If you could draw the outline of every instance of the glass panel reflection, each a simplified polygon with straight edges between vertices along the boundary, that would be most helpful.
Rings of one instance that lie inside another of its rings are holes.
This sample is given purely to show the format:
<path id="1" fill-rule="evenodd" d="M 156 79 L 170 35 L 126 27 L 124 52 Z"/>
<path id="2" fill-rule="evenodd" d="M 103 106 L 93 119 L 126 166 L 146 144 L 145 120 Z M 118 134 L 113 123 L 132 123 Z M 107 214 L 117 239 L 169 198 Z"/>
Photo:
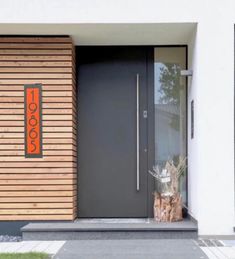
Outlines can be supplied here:
<path id="1" fill-rule="evenodd" d="M 185 158 L 186 154 L 186 78 L 180 76 L 180 70 L 186 69 L 186 47 L 157 47 L 154 51 L 154 95 L 155 117 L 155 165 L 158 165 L 160 168 L 164 166 L 167 160 L 172 159 L 177 164 L 180 156 Z M 186 202 L 186 171 L 180 179 L 179 188 L 182 195 L 184 203 Z"/>

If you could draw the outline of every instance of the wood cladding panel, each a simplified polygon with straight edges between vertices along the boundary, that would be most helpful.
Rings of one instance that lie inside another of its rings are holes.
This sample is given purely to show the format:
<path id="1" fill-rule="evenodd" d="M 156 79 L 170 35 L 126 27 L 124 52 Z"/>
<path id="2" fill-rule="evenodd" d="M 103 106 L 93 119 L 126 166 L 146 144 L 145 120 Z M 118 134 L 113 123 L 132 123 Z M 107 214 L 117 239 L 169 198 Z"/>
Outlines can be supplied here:
<path id="1" fill-rule="evenodd" d="M 76 129 L 77 125 L 76 118 L 76 91 L 74 46 L 70 37 L 0 37 L 0 155 L 0 220 L 72 220 L 76 217 L 77 201 L 77 136 Z M 42 83 L 42 106 L 43 158 L 24 158 L 24 84 Z"/>

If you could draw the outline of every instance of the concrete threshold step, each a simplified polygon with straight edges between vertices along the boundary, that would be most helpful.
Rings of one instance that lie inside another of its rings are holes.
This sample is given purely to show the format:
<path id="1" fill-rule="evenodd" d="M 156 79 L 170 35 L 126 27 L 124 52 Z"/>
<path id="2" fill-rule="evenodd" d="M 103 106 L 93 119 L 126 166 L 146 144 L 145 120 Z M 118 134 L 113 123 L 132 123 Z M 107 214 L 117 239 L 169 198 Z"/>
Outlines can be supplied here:
<path id="1" fill-rule="evenodd" d="M 152 239 L 169 238 L 167 239 L 178 238 L 197 238 L 198 232 L 197 224 L 193 221 L 189 219 L 186 219 L 180 222 L 164 223 L 158 223 L 151 219 L 88 219 L 80 219 L 73 222 L 30 223 L 21 229 L 22 232 L 23 240 L 64 240 L 99 239 L 137 239 L 141 238 Z"/>

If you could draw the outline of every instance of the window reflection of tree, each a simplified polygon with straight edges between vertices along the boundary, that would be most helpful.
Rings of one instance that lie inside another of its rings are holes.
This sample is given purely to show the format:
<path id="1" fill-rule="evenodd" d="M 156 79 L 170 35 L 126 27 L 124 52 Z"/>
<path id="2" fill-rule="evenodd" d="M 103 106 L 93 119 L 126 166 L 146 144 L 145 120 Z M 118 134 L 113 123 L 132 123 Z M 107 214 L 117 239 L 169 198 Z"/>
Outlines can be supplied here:
<path id="1" fill-rule="evenodd" d="M 181 69 L 185 69 L 185 64 L 180 53 L 182 52 L 176 53 L 176 49 L 170 58 L 168 51 L 165 54 L 166 49 L 157 49 L 155 59 L 155 84 L 155 127 L 156 131 L 155 136 L 155 162 L 161 169 L 165 164 L 168 159 L 173 160 L 176 165 L 179 161 L 179 156 L 186 157 L 186 131 L 187 127 L 186 122 L 186 79 L 181 77 L 180 72 Z M 180 192 L 182 193 L 184 202 L 186 202 L 186 179 L 187 169 L 180 178 L 179 187 Z"/>
<path id="2" fill-rule="evenodd" d="M 183 86 L 181 82 L 180 73 L 180 69 L 181 71 L 180 65 L 175 63 L 161 63 L 161 65 L 159 69 L 160 72 L 159 77 L 159 98 L 158 103 L 167 107 L 168 105 L 168 111 L 172 111 L 171 113 L 169 126 L 174 130 L 177 131 L 182 134 L 182 122 L 180 118 L 183 114 L 182 105 L 184 102 L 182 104 L 182 97 L 185 98 L 182 95 Z M 175 155 L 171 158 L 176 162 L 178 162 L 178 159 L 180 154 Z M 184 143 L 180 143 L 181 145 Z"/>
<path id="3" fill-rule="evenodd" d="M 164 64 L 165 65 L 160 67 L 160 78 L 159 76 L 160 87 L 159 91 L 160 95 L 159 103 L 166 104 L 177 105 L 178 107 L 180 103 L 179 92 L 181 87 L 182 87 L 180 83 L 180 66 L 177 64 L 168 63 L 164 63 Z"/>

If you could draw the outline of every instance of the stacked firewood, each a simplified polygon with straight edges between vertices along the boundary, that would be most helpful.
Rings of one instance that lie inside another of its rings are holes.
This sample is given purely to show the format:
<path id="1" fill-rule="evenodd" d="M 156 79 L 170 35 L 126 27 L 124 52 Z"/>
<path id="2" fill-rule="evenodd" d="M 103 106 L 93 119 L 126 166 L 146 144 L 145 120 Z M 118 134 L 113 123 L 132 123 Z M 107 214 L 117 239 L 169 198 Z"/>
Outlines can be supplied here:
<path id="1" fill-rule="evenodd" d="M 182 212 L 183 204 L 182 197 L 179 191 L 179 178 L 184 174 L 186 167 L 186 158 L 179 157 L 179 161 L 177 167 L 173 161 L 167 161 L 164 168 L 160 171 L 158 166 L 153 167 L 153 171 L 149 171 L 156 179 L 158 183 L 158 188 L 154 194 L 154 208 L 153 206 L 155 220 L 159 222 L 171 222 L 178 221 L 182 220 Z"/>
<path id="2" fill-rule="evenodd" d="M 170 222 L 179 221 L 183 219 L 182 214 L 182 199 L 181 194 L 177 193 L 171 196 L 164 196 L 159 193 L 155 192 L 154 195 L 154 219 L 159 222 Z"/>

